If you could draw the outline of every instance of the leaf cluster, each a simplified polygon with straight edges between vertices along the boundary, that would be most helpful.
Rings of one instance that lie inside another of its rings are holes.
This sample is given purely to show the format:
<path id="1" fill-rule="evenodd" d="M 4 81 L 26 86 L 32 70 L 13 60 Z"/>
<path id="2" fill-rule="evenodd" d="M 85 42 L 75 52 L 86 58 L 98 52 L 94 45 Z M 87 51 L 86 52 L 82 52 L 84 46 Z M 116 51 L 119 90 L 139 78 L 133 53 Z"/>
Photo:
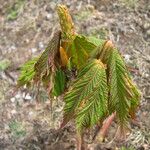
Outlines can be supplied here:
<path id="1" fill-rule="evenodd" d="M 78 131 L 81 132 L 85 129 L 93 126 L 101 122 L 110 115 L 115 112 L 117 117 L 118 123 L 121 128 L 122 129 L 127 126 L 129 119 L 134 118 L 136 110 L 139 104 L 140 95 L 130 76 L 122 56 L 119 52 L 114 46 L 111 41 L 104 40 L 93 37 L 87 37 L 78 34 L 74 32 L 73 24 L 71 19 L 65 7 L 60 5 L 58 8 L 58 14 L 60 18 L 61 26 L 62 31 L 56 32 L 41 55 L 37 58 L 31 60 L 24 64 L 18 82 L 20 86 L 33 83 L 41 82 L 48 92 L 50 94 L 54 96 L 58 96 L 65 93 L 64 99 L 65 103 L 64 110 L 64 118 L 62 123 L 62 127 L 67 124 L 70 120 L 74 119 L 75 120 Z M 73 78 L 68 75 L 73 74 Z"/>

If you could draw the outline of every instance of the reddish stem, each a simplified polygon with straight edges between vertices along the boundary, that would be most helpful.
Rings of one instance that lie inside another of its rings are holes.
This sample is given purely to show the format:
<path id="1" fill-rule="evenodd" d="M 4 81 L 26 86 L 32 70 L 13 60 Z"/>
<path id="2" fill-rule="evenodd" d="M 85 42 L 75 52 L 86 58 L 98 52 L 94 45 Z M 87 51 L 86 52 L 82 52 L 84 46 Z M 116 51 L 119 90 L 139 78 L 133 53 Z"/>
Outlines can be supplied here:
<path id="1" fill-rule="evenodd" d="M 83 134 L 77 133 L 77 150 L 86 150 L 87 149 L 85 143 L 84 144 Z"/>
<path id="2" fill-rule="evenodd" d="M 102 142 L 106 136 L 107 132 L 111 125 L 116 115 L 116 113 L 112 113 L 112 115 L 111 115 L 107 118 L 104 120 L 102 127 L 99 132 L 97 138 L 98 141 Z"/>

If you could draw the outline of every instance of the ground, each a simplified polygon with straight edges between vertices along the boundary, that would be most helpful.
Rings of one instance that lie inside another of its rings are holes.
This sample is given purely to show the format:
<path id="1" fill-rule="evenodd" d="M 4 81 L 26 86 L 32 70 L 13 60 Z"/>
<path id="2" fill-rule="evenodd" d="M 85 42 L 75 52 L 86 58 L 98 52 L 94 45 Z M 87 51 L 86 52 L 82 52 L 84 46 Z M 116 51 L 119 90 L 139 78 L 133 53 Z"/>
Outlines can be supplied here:
<path id="1" fill-rule="evenodd" d="M 0 34 L 1 38 L 0 43 L 0 150 L 64 150 L 71 150 L 75 149 L 76 139 L 74 128 L 71 122 L 68 126 L 61 130 L 57 130 L 61 122 L 62 116 L 63 101 L 61 97 L 55 100 L 52 114 L 50 110 L 50 104 L 45 93 L 41 89 L 40 101 L 38 105 L 36 105 L 35 98 L 36 89 L 27 90 L 26 88 L 16 90 L 16 83 L 20 67 L 24 62 L 40 53 L 45 47 L 50 38 L 51 33 L 59 27 L 58 18 L 55 7 L 57 3 L 62 3 L 68 6 L 76 26 L 76 31 L 89 36 L 93 35 L 100 38 L 109 39 L 116 45 L 124 57 L 127 64 L 131 72 L 133 79 L 139 88 L 142 94 L 140 107 L 137 113 L 138 126 L 132 125 L 131 132 L 123 143 L 118 143 L 113 140 L 114 127 L 111 129 L 105 142 L 100 144 L 96 142 L 90 143 L 90 139 L 85 139 L 88 145 L 88 149 L 93 150 L 101 150 L 107 149 L 111 150 L 118 149 L 126 150 L 124 149 L 150 150 L 150 65 L 150 1 L 148 0 L 72 0 L 46 0 L 42 1 L 38 0 L 0 0 Z"/>

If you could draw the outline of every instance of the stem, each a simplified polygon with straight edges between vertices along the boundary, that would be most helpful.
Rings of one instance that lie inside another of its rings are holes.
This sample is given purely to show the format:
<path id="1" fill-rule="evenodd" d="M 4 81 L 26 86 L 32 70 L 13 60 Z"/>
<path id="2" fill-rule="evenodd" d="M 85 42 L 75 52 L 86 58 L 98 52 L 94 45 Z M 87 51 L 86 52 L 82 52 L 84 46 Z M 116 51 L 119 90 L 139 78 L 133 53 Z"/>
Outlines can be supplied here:
<path id="1" fill-rule="evenodd" d="M 112 115 L 111 115 L 107 118 L 104 120 L 102 127 L 99 132 L 97 138 L 98 141 L 102 142 L 106 136 L 107 132 L 111 125 L 116 115 L 116 113 L 112 113 Z"/>
<path id="2" fill-rule="evenodd" d="M 83 132 L 82 134 L 77 132 L 77 150 L 86 150 L 87 149 L 83 139 Z"/>

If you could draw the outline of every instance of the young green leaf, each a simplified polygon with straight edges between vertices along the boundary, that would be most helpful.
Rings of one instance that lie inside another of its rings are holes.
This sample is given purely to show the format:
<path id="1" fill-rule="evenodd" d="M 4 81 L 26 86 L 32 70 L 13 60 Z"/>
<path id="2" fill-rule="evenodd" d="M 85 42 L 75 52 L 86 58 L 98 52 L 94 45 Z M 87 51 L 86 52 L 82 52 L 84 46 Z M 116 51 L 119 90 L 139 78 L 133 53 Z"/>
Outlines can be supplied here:
<path id="1" fill-rule="evenodd" d="M 62 34 L 62 39 L 65 40 L 72 40 L 74 37 L 75 33 L 74 24 L 67 8 L 65 5 L 57 5 L 57 12 L 59 17 L 60 23 Z"/>
<path id="2" fill-rule="evenodd" d="M 109 96 L 108 105 L 110 113 L 110 114 L 116 111 L 117 118 L 121 128 L 125 127 L 127 125 L 129 114 L 129 109 L 131 104 L 130 102 L 133 97 L 134 97 L 131 89 L 129 84 L 127 80 L 128 74 L 127 67 L 126 69 L 125 63 L 122 58 L 117 49 L 113 47 L 112 43 L 109 40 L 105 45 L 100 54 L 100 57 L 99 57 L 102 61 L 103 63 L 107 64 L 108 86 L 109 84 Z"/>
<path id="3" fill-rule="evenodd" d="M 30 60 L 24 64 L 21 68 L 21 73 L 18 80 L 18 85 L 21 86 L 25 85 L 25 84 L 29 85 L 34 78 L 35 76 L 35 71 L 34 67 L 38 59 L 39 58 L 34 58 Z"/>
<path id="4" fill-rule="evenodd" d="M 103 43 L 105 43 L 106 40 L 101 39 L 93 37 L 94 36 L 89 36 L 91 37 L 87 37 L 88 40 L 96 46 L 98 47 L 99 46 Z"/>
<path id="5" fill-rule="evenodd" d="M 104 117 L 105 117 L 107 110 L 107 96 L 108 92 L 106 75 L 105 68 L 105 67 L 101 61 L 99 60 L 94 59 L 84 65 L 84 66 L 79 72 L 77 79 L 70 90 L 66 94 L 64 100 L 65 98 L 64 116 L 64 120 L 62 124 L 62 126 L 66 124 L 70 119 L 75 118 L 78 130 L 81 131 L 85 128 L 90 127 L 94 125 Z"/>
<path id="6" fill-rule="evenodd" d="M 84 63 L 85 65 L 85 63 L 89 57 L 89 55 L 93 49 L 94 50 L 96 47 L 96 45 L 89 41 L 88 38 L 85 37 L 80 35 L 77 35 L 76 37 L 69 48 L 68 48 L 67 52 L 68 56 L 72 58 L 72 61 L 75 66 L 77 66 L 78 70 Z"/>

